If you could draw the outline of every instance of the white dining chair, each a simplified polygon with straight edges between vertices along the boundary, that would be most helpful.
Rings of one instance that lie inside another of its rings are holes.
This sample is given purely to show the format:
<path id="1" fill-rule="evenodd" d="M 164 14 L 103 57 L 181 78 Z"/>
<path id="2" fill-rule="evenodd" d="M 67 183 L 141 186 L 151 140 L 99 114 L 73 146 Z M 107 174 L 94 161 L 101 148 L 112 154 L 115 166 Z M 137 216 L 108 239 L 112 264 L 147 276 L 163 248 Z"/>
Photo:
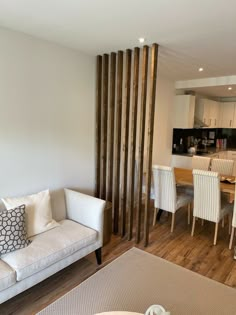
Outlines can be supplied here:
<path id="1" fill-rule="evenodd" d="M 205 170 L 209 170 L 211 159 L 212 158 L 206 157 L 193 156 L 192 159 L 192 169 Z"/>
<path id="2" fill-rule="evenodd" d="M 224 218 L 226 214 L 227 215 L 232 215 L 232 206 L 227 200 L 221 193 L 220 188 L 220 178 L 219 173 L 210 171 L 197 170 L 193 170 L 194 194 L 193 221 L 191 234 L 193 237 L 194 234 L 196 218 L 199 218 L 205 220 L 210 221 L 215 223 L 215 231 L 213 244 L 216 245 L 217 238 L 218 232 L 218 227 L 220 220 Z"/>
<path id="3" fill-rule="evenodd" d="M 155 224 L 156 220 L 157 210 L 160 209 L 172 213 L 171 232 L 174 230 L 175 216 L 176 211 L 182 207 L 188 205 L 188 224 L 190 224 L 190 206 L 193 199 L 192 195 L 185 193 L 182 189 L 179 193 L 179 189 L 176 186 L 175 176 L 173 168 L 166 166 L 154 165 L 153 168 L 154 192 L 154 204 L 155 208 L 154 212 L 153 225 Z"/>
<path id="4" fill-rule="evenodd" d="M 146 194 L 146 162 L 147 164 L 146 156 L 144 156 L 143 161 L 143 170 L 142 187 L 142 195 L 143 195 L 142 199 L 144 199 Z M 135 192 L 139 191 L 138 190 L 138 157 L 136 157 L 135 164 Z M 154 192 L 153 177 L 151 183 L 150 199 L 154 199 Z"/>
<path id="5" fill-rule="evenodd" d="M 234 161 L 233 160 L 221 159 L 212 159 L 211 164 L 211 171 L 220 173 L 222 175 L 229 175 L 229 176 L 233 174 Z"/>
<path id="6" fill-rule="evenodd" d="M 232 249 L 232 246 L 235 233 L 236 223 L 236 203 L 234 199 L 234 203 L 232 205 L 233 209 L 233 213 L 231 227 L 232 225 L 231 231 L 231 235 L 229 245 L 229 249 Z M 235 186 L 235 194 L 236 192 L 236 184 Z"/>

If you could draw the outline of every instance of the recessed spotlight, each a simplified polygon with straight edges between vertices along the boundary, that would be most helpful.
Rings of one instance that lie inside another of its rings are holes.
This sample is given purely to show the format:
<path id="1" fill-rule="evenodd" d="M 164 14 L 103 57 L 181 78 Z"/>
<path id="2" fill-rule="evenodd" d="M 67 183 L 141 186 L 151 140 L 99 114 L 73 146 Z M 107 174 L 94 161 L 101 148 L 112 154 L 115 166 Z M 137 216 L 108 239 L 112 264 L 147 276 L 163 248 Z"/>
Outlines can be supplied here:
<path id="1" fill-rule="evenodd" d="M 228 87 L 228 90 L 232 90 L 232 87 Z"/>
<path id="2" fill-rule="evenodd" d="M 200 72 L 202 72 L 204 70 L 201 66 L 198 70 Z"/>
<path id="3" fill-rule="evenodd" d="M 139 38 L 139 42 L 142 43 L 146 42 L 145 41 L 145 38 Z"/>

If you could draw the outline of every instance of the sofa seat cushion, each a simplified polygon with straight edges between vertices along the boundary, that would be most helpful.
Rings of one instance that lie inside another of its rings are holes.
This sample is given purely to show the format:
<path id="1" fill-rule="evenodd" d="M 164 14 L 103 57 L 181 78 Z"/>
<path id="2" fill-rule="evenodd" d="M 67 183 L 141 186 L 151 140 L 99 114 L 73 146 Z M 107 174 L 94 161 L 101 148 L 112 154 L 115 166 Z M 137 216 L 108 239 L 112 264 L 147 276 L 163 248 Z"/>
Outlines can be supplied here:
<path id="1" fill-rule="evenodd" d="M 8 265 L 4 262 L 5 261 L 0 260 L 0 291 L 1 291 L 8 288 L 16 283 L 16 272 Z"/>
<path id="2" fill-rule="evenodd" d="M 32 237 L 32 243 L 27 247 L 11 253 L 2 256 L 2 259 L 13 268 L 16 272 L 17 281 L 24 279 L 42 270 L 58 261 L 91 244 L 97 240 L 98 234 L 96 231 L 70 220 L 64 220 L 60 222 L 60 226 L 53 229 Z"/>

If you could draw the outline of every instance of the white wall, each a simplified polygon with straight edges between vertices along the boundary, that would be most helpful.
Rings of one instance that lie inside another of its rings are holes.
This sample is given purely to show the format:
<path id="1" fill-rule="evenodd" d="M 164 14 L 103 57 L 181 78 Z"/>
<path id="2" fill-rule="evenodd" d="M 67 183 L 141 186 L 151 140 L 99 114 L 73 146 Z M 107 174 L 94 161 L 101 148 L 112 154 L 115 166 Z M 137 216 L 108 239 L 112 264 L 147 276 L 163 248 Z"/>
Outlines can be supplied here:
<path id="1" fill-rule="evenodd" d="M 0 164 L 0 197 L 11 196 L 33 193 L 46 188 L 55 189 L 66 187 L 71 187 L 92 193 L 94 188 L 95 168 L 95 129 L 95 58 L 77 52 L 46 41 L 41 40 L 16 32 L 0 29 Z"/>
<path id="2" fill-rule="evenodd" d="M 154 131 L 153 154 L 153 164 L 169 165 L 171 164 L 172 146 L 172 135 L 173 131 L 172 122 L 173 109 L 175 90 L 174 86 L 175 82 L 170 80 L 163 77 L 158 77 L 157 82 L 156 106 L 155 111 L 155 126 Z"/>
<path id="3" fill-rule="evenodd" d="M 39 191 L 48 188 L 53 191 L 59 191 L 62 197 L 61 187 L 70 187 L 93 194 L 95 174 L 95 58 L 87 56 L 67 48 L 28 36 L 21 33 L 0 29 L 0 149 L 0 197 L 22 195 Z M 172 130 L 171 118 L 174 94 L 174 82 L 158 76 L 157 87 L 153 159 L 154 163 L 169 165 L 171 160 Z"/>

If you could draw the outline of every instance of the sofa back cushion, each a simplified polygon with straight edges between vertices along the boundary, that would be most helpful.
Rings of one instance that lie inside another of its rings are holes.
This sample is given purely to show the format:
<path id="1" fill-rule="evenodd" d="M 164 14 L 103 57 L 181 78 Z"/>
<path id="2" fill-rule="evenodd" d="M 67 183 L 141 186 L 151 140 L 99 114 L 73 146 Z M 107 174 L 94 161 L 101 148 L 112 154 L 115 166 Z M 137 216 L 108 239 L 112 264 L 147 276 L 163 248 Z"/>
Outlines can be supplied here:
<path id="1" fill-rule="evenodd" d="M 50 190 L 51 201 L 52 215 L 53 219 L 57 221 L 60 221 L 65 219 L 66 217 L 66 210 L 64 193 L 64 189 L 60 189 L 56 190 Z M 0 196 L 0 212 L 6 209 L 5 205 L 4 204 L 1 199 L 2 198 L 7 196 Z M 15 195 L 21 195 L 16 193 Z"/>
<path id="2" fill-rule="evenodd" d="M 35 194 L 24 196 L 17 197 L 3 198 L 2 200 L 8 210 L 12 208 L 17 207 L 21 205 L 25 205 L 26 221 L 26 225 L 28 237 L 30 237 L 39 234 L 48 230 L 56 227 L 59 225 L 52 217 L 51 203 L 49 190 L 45 190 Z"/>
<path id="3" fill-rule="evenodd" d="M 66 219 L 66 206 L 64 193 L 64 189 L 57 189 L 59 190 L 55 190 L 51 191 L 50 189 L 51 200 L 52 212 L 52 216 L 54 220 L 59 221 Z"/>

